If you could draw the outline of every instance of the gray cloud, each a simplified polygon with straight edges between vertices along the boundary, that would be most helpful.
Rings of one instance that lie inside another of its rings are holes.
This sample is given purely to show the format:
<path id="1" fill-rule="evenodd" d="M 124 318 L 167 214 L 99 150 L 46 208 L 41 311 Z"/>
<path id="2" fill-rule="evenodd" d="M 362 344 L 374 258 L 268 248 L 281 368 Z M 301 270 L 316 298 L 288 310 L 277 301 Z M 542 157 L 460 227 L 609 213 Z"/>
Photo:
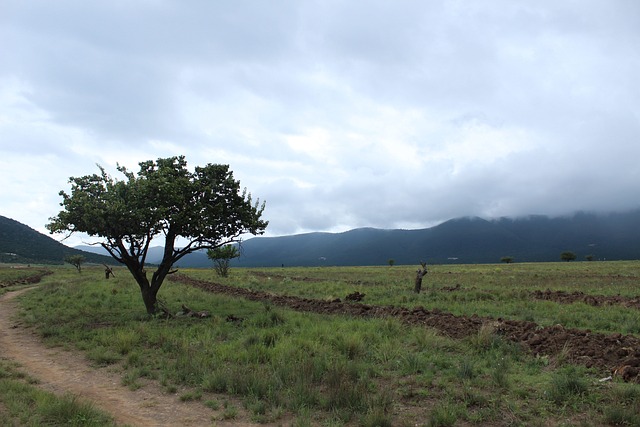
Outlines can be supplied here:
<path id="1" fill-rule="evenodd" d="M 184 153 L 192 165 L 214 162 L 228 163 L 254 196 L 266 199 L 271 234 L 360 227 L 422 227 L 462 215 L 501 216 L 568 213 L 577 210 L 619 210 L 639 207 L 640 93 L 636 80 L 640 70 L 640 5 L 630 0 L 519 3 L 505 0 L 470 2 L 373 1 L 364 5 L 339 0 L 326 2 L 121 2 L 97 4 L 69 0 L 55 3 L 6 1 L 0 19 L 0 48 L 4 53 L 0 76 L 0 153 L 3 207 L 0 213 L 42 230 L 47 218 L 58 213 L 58 190 L 66 188 L 68 177 L 93 173 L 97 162 L 115 171 L 116 161 L 133 169 L 139 161 Z"/>

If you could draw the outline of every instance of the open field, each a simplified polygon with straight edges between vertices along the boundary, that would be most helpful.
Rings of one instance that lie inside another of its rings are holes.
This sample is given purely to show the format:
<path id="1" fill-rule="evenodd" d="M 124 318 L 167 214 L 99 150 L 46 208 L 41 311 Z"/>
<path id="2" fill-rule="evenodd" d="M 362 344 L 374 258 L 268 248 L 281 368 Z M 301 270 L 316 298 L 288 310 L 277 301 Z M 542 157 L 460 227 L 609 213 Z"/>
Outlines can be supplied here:
<path id="1" fill-rule="evenodd" d="M 415 267 L 231 269 L 230 278 L 218 278 L 212 270 L 182 270 L 190 279 L 217 283 L 241 291 L 234 295 L 207 291 L 173 280 L 165 284 L 159 295 L 170 311 L 177 314 L 183 304 L 194 310 L 209 310 L 211 318 L 175 317 L 171 319 L 147 318 L 137 287 L 124 269 L 116 269 L 116 279 L 105 280 L 101 268 L 86 268 L 81 275 L 70 269 L 56 268 L 38 288 L 22 296 L 22 321 L 34 326 L 49 344 L 81 352 L 96 366 L 110 366 L 129 389 L 159 388 L 187 403 L 199 402 L 211 411 L 211 423 L 265 423 L 273 425 L 378 425 L 640 425 L 640 385 L 617 378 L 601 382 L 615 366 L 580 363 L 570 345 L 534 355 L 528 342 L 520 343 L 500 328 L 511 323 L 526 322 L 533 325 L 532 333 L 547 331 L 549 335 L 567 333 L 570 327 L 582 331 L 584 338 L 617 336 L 620 344 L 640 340 L 640 312 L 633 302 L 639 296 L 640 262 L 574 263 L 432 266 L 419 295 L 412 292 Z M 356 311 L 376 312 L 381 306 L 395 306 L 395 313 L 419 313 L 423 320 L 440 314 L 471 319 L 467 333 L 453 334 L 425 322 L 412 324 L 403 316 L 354 315 L 345 310 L 332 314 L 312 313 L 299 303 L 304 297 L 313 306 L 326 304 L 356 306 Z M 361 302 L 344 303 L 346 296 L 355 292 L 365 295 Z M 291 306 L 281 306 L 277 296 L 299 297 Z M 590 298 L 568 303 L 579 292 Z M 247 292 L 271 297 L 246 299 Z M 620 357 L 632 356 L 637 349 L 626 349 Z"/>
<path id="2" fill-rule="evenodd" d="M 419 306 L 429 309 L 437 309 L 457 315 L 473 315 L 532 321 L 544 326 L 558 324 L 608 333 L 640 334 L 640 318 L 637 310 L 630 310 L 623 304 L 604 304 L 600 307 L 586 303 L 569 306 L 544 300 L 546 290 L 584 293 L 590 296 L 622 297 L 637 304 L 640 297 L 640 262 L 580 262 L 576 263 L 547 263 L 463 265 L 440 265 L 429 267 L 429 272 L 424 281 L 423 292 L 418 295 L 412 292 L 416 266 L 375 267 L 321 267 L 307 268 L 235 269 L 230 279 L 218 278 L 212 270 L 184 270 L 191 277 L 278 294 L 320 299 L 344 298 L 348 293 L 359 292 L 366 294 L 365 303 L 413 308 Z"/>

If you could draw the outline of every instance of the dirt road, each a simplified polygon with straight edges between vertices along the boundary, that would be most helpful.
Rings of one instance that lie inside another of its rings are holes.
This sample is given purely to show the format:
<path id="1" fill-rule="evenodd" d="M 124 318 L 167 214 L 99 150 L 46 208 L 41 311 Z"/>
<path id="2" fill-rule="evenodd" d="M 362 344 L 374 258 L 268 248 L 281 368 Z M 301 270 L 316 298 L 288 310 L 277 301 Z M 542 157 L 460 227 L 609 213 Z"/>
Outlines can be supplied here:
<path id="1" fill-rule="evenodd" d="M 111 371 L 107 368 L 92 367 L 82 355 L 58 348 L 51 348 L 44 346 L 33 332 L 25 328 L 16 317 L 17 307 L 16 297 L 29 290 L 23 289 L 16 292 L 10 292 L 0 297 L 0 357 L 17 361 L 27 373 L 40 381 L 39 387 L 59 395 L 69 393 L 91 402 L 98 408 L 112 415 L 119 424 L 139 426 L 209 426 L 213 424 L 212 418 L 218 414 L 198 402 L 181 402 L 177 396 L 166 394 L 160 387 L 149 386 L 133 391 L 121 385 L 121 374 Z M 228 421 L 216 420 L 215 426 L 252 426 L 236 419 Z"/>

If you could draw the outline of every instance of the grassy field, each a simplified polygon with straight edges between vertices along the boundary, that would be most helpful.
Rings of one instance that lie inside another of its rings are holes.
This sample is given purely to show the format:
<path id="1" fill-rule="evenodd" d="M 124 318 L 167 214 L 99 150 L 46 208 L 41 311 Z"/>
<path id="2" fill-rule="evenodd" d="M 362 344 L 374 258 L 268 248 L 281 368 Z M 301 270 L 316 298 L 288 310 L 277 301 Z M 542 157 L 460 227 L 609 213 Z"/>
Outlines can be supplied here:
<path id="1" fill-rule="evenodd" d="M 36 385 L 38 381 L 22 371 L 17 363 L 0 358 L 0 426 L 115 426 L 110 417 L 94 409 L 92 405 L 85 402 L 80 402 L 75 396 L 67 395 L 59 397 L 39 389 Z"/>
<path id="2" fill-rule="evenodd" d="M 115 425 L 111 417 L 93 408 L 91 404 L 79 401 L 76 397 L 71 395 L 57 396 L 51 393 L 40 390 L 37 386 L 38 380 L 32 377 L 20 367 L 19 363 L 0 357 L 0 426 L 111 426 Z M 3 265 L 0 269 L 0 296 L 4 293 L 24 287 L 34 277 L 46 272 L 48 268 L 13 268 Z"/>
<path id="3" fill-rule="evenodd" d="M 438 265 L 430 267 L 420 294 L 412 293 L 416 267 L 399 266 L 387 267 L 235 269 L 229 279 L 217 277 L 212 270 L 186 270 L 191 277 L 280 294 L 324 299 L 341 298 L 355 291 L 367 294 L 365 303 L 409 307 L 421 306 L 430 309 L 438 309 L 460 315 L 474 315 L 533 321 L 544 326 L 557 324 L 607 333 L 640 334 L 640 317 L 638 311 L 618 306 L 596 307 L 584 304 L 563 305 L 547 301 L 534 301 L 531 296 L 532 291 L 549 289 L 597 295 L 619 295 L 627 297 L 640 297 L 640 262 L 588 262 L 568 263 L 564 262 L 488 265 Z"/>
<path id="4" fill-rule="evenodd" d="M 82 274 L 60 266 L 35 289 L 22 297 L 23 320 L 34 326 L 48 343 L 84 352 L 95 365 L 110 365 L 122 371 L 122 383 L 131 388 L 160 386 L 168 393 L 179 393 L 182 400 L 198 400 L 215 410 L 215 418 L 233 419 L 245 416 L 255 422 L 326 426 L 579 425 L 640 425 L 640 385 L 598 380 L 608 373 L 568 364 L 562 357 L 532 356 L 515 343 L 505 341 L 488 327 L 465 339 L 453 340 L 425 327 L 410 327 L 393 318 L 369 319 L 303 313 L 253 301 L 211 294 L 172 281 L 165 284 L 159 295 L 171 312 L 178 312 L 183 304 L 194 310 L 208 310 L 213 316 L 206 319 L 179 317 L 171 319 L 147 318 L 137 287 L 125 270 L 116 268 L 116 279 L 105 280 L 102 269 L 84 268 Z M 229 278 L 218 278 L 212 270 L 182 270 L 191 277 L 278 294 L 329 300 L 357 291 L 365 294 L 365 304 L 411 307 L 420 306 L 459 314 L 534 321 L 542 325 L 557 324 L 607 333 L 640 334 L 639 310 L 620 306 L 595 307 L 581 303 L 567 305 L 532 299 L 530 291 L 551 289 L 600 295 L 638 296 L 640 268 L 639 262 L 585 262 L 573 263 L 433 266 L 425 279 L 421 295 L 412 292 L 416 267 L 394 267 L 232 269 Z M 240 398 L 241 407 L 235 407 L 229 397 Z"/>
<path id="5" fill-rule="evenodd" d="M 49 269 L 45 267 L 30 267 L 7 265 L 0 265 L 0 296 L 12 289 L 25 285 L 34 280 L 40 280 L 36 277 L 40 277 L 49 273 Z"/>

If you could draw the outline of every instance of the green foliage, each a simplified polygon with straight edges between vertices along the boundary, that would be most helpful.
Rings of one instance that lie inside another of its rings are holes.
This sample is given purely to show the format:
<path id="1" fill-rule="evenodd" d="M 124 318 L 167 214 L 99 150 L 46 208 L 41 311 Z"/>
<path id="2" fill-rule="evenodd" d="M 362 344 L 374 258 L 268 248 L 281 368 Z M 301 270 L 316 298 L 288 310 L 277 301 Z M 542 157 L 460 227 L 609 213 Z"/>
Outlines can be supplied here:
<path id="1" fill-rule="evenodd" d="M 103 246 L 117 261 L 126 265 L 138 284 L 148 312 L 152 315 L 157 309 L 156 295 L 173 264 L 188 254 L 203 249 L 213 249 L 228 243 L 238 241 L 243 233 L 262 234 L 269 222 L 260 219 L 265 206 L 258 201 L 254 204 L 249 193 L 240 190 L 240 185 L 227 165 L 209 164 L 203 167 L 196 167 L 194 172 L 189 172 L 184 156 L 141 162 L 137 175 L 120 166 L 116 169 L 124 175 L 125 180 L 117 180 L 108 175 L 104 168 L 99 167 L 102 173 L 70 178 L 71 194 L 61 191 L 63 209 L 47 226 L 51 233 L 66 233 L 81 232 L 104 239 Z M 164 235 L 164 257 L 149 281 L 147 277 L 145 263 L 151 239 L 159 235 Z M 176 240 L 180 237 L 189 242 L 181 248 L 175 248 Z"/>
<path id="2" fill-rule="evenodd" d="M 622 426 L 636 426 L 640 425 L 640 386 L 632 384 L 615 384 L 612 397 L 613 403 L 605 408 L 605 412 L 604 417 L 606 422 L 611 425 Z"/>
<path id="3" fill-rule="evenodd" d="M 509 264 L 513 262 L 514 260 L 514 258 L 510 256 L 505 256 L 500 259 L 501 262 Z"/>
<path id="4" fill-rule="evenodd" d="M 590 389 L 583 370 L 576 369 L 575 367 L 567 367 L 553 376 L 550 388 L 548 394 L 550 399 L 557 404 L 563 404 L 575 396 L 579 396 L 584 394 Z"/>
<path id="5" fill-rule="evenodd" d="M 431 411 L 429 418 L 428 427 L 447 427 L 455 425 L 455 424 L 458 419 L 458 410 L 456 406 L 450 403 L 447 403 L 443 405 L 438 407 Z"/>
<path id="6" fill-rule="evenodd" d="M 575 253 L 570 251 L 563 251 L 560 256 L 561 260 L 566 261 L 572 261 L 576 259 L 577 257 Z"/>
<path id="7" fill-rule="evenodd" d="M 229 265 L 231 260 L 240 256 L 240 252 L 236 246 L 229 244 L 223 246 L 208 250 L 207 253 L 208 258 L 214 262 L 214 268 L 217 274 L 222 277 L 227 277 L 228 275 Z"/>

